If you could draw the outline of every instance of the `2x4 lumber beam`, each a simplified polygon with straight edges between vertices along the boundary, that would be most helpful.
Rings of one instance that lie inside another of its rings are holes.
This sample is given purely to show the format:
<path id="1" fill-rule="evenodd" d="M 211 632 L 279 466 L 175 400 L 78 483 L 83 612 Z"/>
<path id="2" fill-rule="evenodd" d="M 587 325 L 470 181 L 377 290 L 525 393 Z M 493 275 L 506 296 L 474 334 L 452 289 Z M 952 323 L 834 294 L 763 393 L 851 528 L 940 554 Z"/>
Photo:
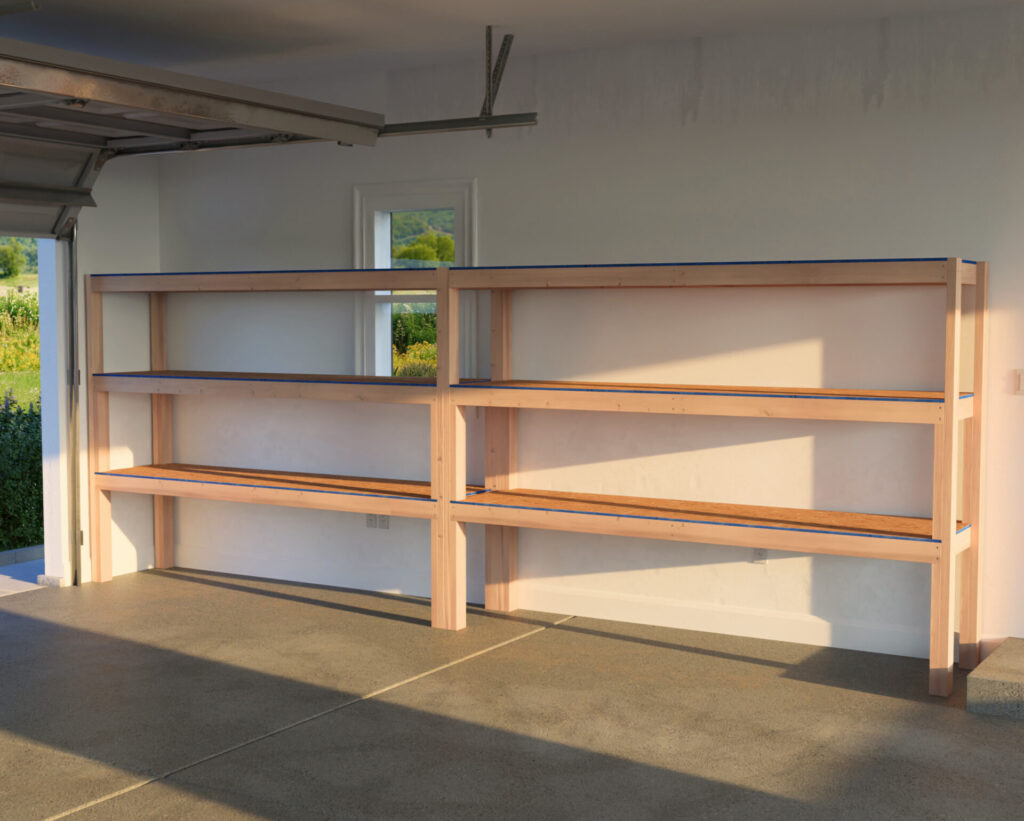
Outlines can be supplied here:
<path id="1" fill-rule="evenodd" d="M 960 579 L 961 596 L 958 664 L 963 669 L 973 669 L 980 661 L 981 633 L 981 546 L 985 531 L 983 510 L 984 480 L 985 427 L 983 418 L 986 389 L 988 302 L 988 263 L 979 263 L 973 297 L 973 372 L 974 414 L 965 423 L 964 464 L 964 518 L 971 526 L 971 538 L 969 548 L 961 554 Z"/>
<path id="2" fill-rule="evenodd" d="M 265 271 L 208 273 L 204 272 L 188 272 L 164 274 L 120 274 L 92 275 L 91 287 L 98 292 L 234 292 L 275 291 L 412 290 L 437 290 L 437 272 L 427 269 L 409 269 L 405 270 Z"/>
<path id="3" fill-rule="evenodd" d="M 508 506 L 472 501 L 481 497 L 471 497 L 468 501 L 454 504 L 453 515 L 457 521 L 512 527 L 521 527 L 614 536 L 769 549 L 775 550 L 928 563 L 934 565 L 939 553 L 939 545 L 927 539 L 904 539 L 836 533 L 736 526 L 712 522 L 699 522 L 646 518 L 633 516 Z"/>
<path id="4" fill-rule="evenodd" d="M 323 400 L 430 405 L 436 397 L 436 384 L 422 380 L 406 380 L 383 377 L 338 376 L 306 374 L 223 372 L 196 372 L 155 370 L 147 372 L 109 373 L 96 375 L 95 381 L 101 390 L 124 393 L 219 396 L 259 398 L 298 398 Z"/>
<path id="5" fill-rule="evenodd" d="M 458 268 L 451 271 L 452 286 L 462 289 L 537 288 L 720 287 L 775 286 L 896 285 L 946 285 L 947 263 L 942 259 L 921 259 L 917 260 L 760 262 L 528 267 Z"/>
<path id="6" fill-rule="evenodd" d="M 154 515 L 154 563 L 157 568 L 174 567 L 174 514 L 175 506 L 173 497 L 153 495 Z M 163 394 L 152 394 L 151 399 L 152 409 L 152 461 L 156 464 L 173 462 L 172 431 L 172 396 Z M 167 338 L 166 293 L 150 294 L 150 364 L 152 369 L 161 370 L 167 368 Z"/>
<path id="7" fill-rule="evenodd" d="M 517 609 L 518 545 L 518 528 L 487 524 L 485 528 L 485 607 L 489 610 L 507 612 Z M 509 490 L 515 483 L 514 476 L 517 463 L 517 445 L 518 411 L 514 408 L 488 406 L 485 410 L 485 488 L 499 490 Z M 495 380 L 507 380 L 511 378 L 511 357 L 510 314 L 511 292 L 503 289 L 491 291 L 490 366 L 490 379 Z"/>
<path id="8" fill-rule="evenodd" d="M 941 540 L 938 558 L 932 565 L 931 574 L 929 691 L 932 695 L 947 696 L 952 692 L 954 653 L 954 581 L 959 451 L 958 440 L 960 424 L 956 417 L 955 404 L 959 396 L 960 376 L 960 354 L 963 287 L 960 259 L 950 259 L 947 264 L 945 335 L 945 362 L 944 371 L 946 415 L 942 425 L 936 427 L 933 479 L 933 509 L 934 534 Z"/>
<path id="9" fill-rule="evenodd" d="M 456 497 L 465 497 L 465 419 L 452 402 L 450 384 L 457 383 L 459 376 L 459 316 L 458 291 L 449 287 L 449 273 L 447 269 L 437 269 L 437 398 L 432 410 L 432 483 L 437 499 L 437 515 L 431 527 L 431 618 L 433 627 L 451 630 L 460 630 L 466 627 L 466 537 L 464 524 L 455 522 L 450 514 L 450 507 Z"/>
<path id="10" fill-rule="evenodd" d="M 426 519 L 435 518 L 436 504 L 430 497 L 427 483 L 319 474 L 189 465 L 166 464 L 145 466 L 102 472 L 96 475 L 97 487 L 106 492 L 124 492 L 346 512 L 371 513 Z"/>
<path id="11" fill-rule="evenodd" d="M 109 469 L 109 394 L 96 389 L 91 374 L 102 369 L 103 359 L 103 312 L 102 295 L 89 292 L 86 296 L 86 319 L 88 378 L 88 421 L 89 521 L 91 568 L 92 580 L 98 582 L 109 581 L 112 577 L 111 532 L 111 501 L 109 492 L 100 488 L 96 478 L 98 473 Z"/>
<path id="12" fill-rule="evenodd" d="M 537 388 L 516 386 L 509 387 L 466 384 L 453 390 L 454 401 L 460 405 L 496 408 L 551 409 L 588 411 L 804 419 L 843 421 L 866 421 L 936 425 L 943 419 L 944 407 L 941 401 L 900 401 L 862 397 L 764 395 L 709 388 L 703 393 L 680 386 L 678 390 L 621 390 L 611 383 L 605 388 L 574 388 L 570 382 L 564 387 L 547 387 L 539 382 Z M 964 397 L 961 414 L 966 415 L 971 412 L 970 398 Z"/>

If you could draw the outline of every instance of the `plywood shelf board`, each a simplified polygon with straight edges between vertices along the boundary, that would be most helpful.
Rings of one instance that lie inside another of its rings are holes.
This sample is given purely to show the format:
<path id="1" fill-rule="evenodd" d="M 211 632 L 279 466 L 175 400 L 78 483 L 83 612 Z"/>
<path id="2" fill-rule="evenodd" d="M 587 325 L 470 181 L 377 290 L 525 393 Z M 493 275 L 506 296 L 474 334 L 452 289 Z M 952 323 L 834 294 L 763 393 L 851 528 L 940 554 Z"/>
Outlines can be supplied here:
<path id="1" fill-rule="evenodd" d="M 287 382 L 336 384 L 347 385 L 367 385 L 391 387 L 435 387 L 435 380 L 407 377 L 384 377 L 317 374 L 207 371 L 154 370 L 152 371 L 118 372 L 96 373 L 94 377 L 136 379 L 153 378 L 188 380 L 234 381 Z"/>
<path id="2" fill-rule="evenodd" d="M 836 400 L 910 402 L 941 404 L 944 400 L 944 393 L 940 391 L 786 388 L 665 384 L 645 383 L 591 382 L 551 380 L 503 380 L 497 381 L 475 380 L 462 382 L 451 387 L 470 389 L 491 388 L 513 390 L 544 390 L 607 393 L 626 393 L 765 398 L 815 399 Z M 959 399 L 967 399 L 974 395 L 969 392 L 962 392 Z"/>
<path id="3" fill-rule="evenodd" d="M 939 543 L 931 535 L 931 519 L 886 515 L 685 501 L 554 491 L 516 489 L 507 491 L 487 490 L 457 503 L 461 505 L 482 505 L 522 509 L 663 521 L 673 521 L 775 530 L 851 535 L 874 538 Z M 966 532 L 970 526 L 959 523 L 959 533 Z"/>

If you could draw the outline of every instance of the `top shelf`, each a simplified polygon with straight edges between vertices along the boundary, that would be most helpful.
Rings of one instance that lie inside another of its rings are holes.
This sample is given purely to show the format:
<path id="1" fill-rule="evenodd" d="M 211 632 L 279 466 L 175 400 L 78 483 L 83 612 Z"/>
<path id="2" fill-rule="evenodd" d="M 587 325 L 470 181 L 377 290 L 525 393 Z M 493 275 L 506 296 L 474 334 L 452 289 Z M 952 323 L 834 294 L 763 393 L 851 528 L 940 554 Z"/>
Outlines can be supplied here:
<path id="1" fill-rule="evenodd" d="M 949 263 L 958 261 L 944 258 L 909 258 L 903 259 L 755 261 L 672 263 L 632 265 L 536 266 L 517 266 L 478 268 L 451 268 L 450 287 L 458 289 L 618 288 L 824 286 L 881 285 L 946 285 Z M 963 284 L 975 284 L 977 262 L 960 260 Z"/>
<path id="2" fill-rule="evenodd" d="M 750 261 L 629 264 L 479 267 L 450 268 L 448 283 L 454 289 L 626 288 L 912 285 L 946 285 L 951 264 L 959 261 L 943 258 L 905 258 L 891 259 Z M 442 281 L 439 269 L 330 269 L 310 270 L 96 274 L 89 278 L 92 292 L 195 292 L 437 290 Z M 977 262 L 960 259 L 962 283 L 976 284 Z"/>

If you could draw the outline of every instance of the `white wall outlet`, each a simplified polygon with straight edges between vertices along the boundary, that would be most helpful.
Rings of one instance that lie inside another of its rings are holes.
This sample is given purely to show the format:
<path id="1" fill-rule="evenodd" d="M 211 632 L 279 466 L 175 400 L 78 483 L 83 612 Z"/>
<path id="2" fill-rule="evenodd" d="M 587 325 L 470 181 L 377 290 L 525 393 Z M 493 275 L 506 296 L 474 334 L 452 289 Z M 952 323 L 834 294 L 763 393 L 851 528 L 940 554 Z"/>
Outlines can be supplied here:
<path id="1" fill-rule="evenodd" d="M 388 515 L 374 514 L 366 514 L 366 527 L 374 529 L 389 529 L 390 523 L 390 518 Z"/>
<path id="2" fill-rule="evenodd" d="M 751 557 L 750 562 L 756 564 L 767 564 L 767 550 L 762 548 L 756 548 L 751 550 Z"/>
<path id="3" fill-rule="evenodd" d="M 366 514 L 366 527 L 376 529 L 378 526 L 378 518 L 377 514 Z"/>

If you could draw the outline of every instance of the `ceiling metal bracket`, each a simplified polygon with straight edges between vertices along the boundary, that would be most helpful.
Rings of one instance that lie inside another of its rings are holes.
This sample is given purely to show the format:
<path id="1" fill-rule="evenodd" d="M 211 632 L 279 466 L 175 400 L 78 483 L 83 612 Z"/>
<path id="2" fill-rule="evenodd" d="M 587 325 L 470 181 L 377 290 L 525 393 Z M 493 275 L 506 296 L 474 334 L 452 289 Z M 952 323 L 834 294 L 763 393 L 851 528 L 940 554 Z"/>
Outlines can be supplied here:
<path id="1" fill-rule="evenodd" d="M 536 125 L 538 121 L 537 112 L 502 115 L 493 114 L 494 105 L 508 59 L 514 37 L 511 33 L 503 36 L 496 59 L 493 59 L 493 27 L 489 25 L 485 27 L 485 79 L 484 98 L 479 117 L 473 117 L 388 124 L 379 129 L 379 136 L 384 137 L 472 130 L 485 130 L 488 138 L 492 136 L 493 129 Z"/>

